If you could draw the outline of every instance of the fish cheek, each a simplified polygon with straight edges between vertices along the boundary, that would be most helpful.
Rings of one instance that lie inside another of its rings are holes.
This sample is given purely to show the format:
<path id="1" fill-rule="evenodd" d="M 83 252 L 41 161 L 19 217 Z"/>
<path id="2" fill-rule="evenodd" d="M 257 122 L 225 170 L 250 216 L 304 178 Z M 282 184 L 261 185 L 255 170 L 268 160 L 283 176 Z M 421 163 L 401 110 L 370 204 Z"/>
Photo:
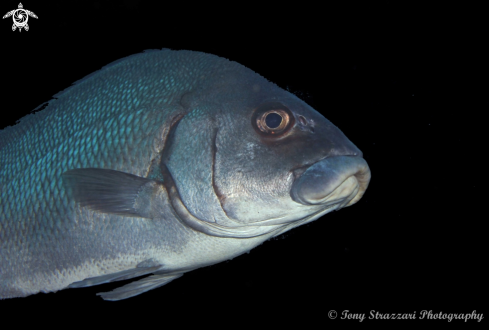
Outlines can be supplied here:
<path id="1" fill-rule="evenodd" d="M 239 135 L 239 139 L 231 139 L 225 134 L 219 134 L 216 143 L 216 152 L 214 174 L 214 187 L 219 198 L 223 209 L 229 218 L 244 223 L 249 223 L 267 219 L 281 215 L 286 207 L 285 203 L 294 203 L 290 197 L 291 179 L 290 164 L 284 161 L 283 157 L 274 146 L 263 143 L 253 130 Z"/>

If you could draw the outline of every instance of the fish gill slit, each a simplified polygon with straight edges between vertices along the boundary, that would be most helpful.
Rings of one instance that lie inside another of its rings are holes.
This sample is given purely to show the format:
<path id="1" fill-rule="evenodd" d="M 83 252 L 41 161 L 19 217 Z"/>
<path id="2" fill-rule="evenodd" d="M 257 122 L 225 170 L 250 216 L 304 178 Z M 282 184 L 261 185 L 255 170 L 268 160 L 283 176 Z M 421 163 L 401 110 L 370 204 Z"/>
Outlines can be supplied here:
<path id="1" fill-rule="evenodd" d="M 184 114 L 176 114 L 171 120 L 169 125 L 163 129 L 163 132 L 160 138 L 164 140 L 163 145 L 161 149 L 150 161 L 148 166 L 144 177 L 148 178 L 147 177 L 160 167 L 160 165 L 165 158 L 164 155 L 166 155 L 168 148 L 171 144 L 171 142 L 167 142 L 172 139 L 173 134 L 180 121 L 184 116 Z"/>
<path id="2" fill-rule="evenodd" d="M 225 215 L 229 218 L 229 216 L 223 207 L 222 203 L 225 198 L 225 197 L 219 189 L 215 182 L 215 166 L 216 162 L 217 146 L 217 142 L 218 128 L 215 128 L 213 136 L 212 149 L 212 170 L 211 172 L 212 180 L 211 180 L 214 192 L 219 202 L 219 204 L 221 208 Z"/>

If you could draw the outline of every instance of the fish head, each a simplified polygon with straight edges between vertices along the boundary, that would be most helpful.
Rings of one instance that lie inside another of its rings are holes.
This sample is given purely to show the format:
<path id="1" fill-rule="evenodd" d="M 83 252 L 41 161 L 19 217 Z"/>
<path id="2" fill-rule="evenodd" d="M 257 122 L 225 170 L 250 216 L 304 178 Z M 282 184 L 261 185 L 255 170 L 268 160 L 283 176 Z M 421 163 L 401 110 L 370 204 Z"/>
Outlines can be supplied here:
<path id="1" fill-rule="evenodd" d="M 299 98 L 246 68 L 238 67 L 220 74 L 217 78 L 197 91 L 186 95 L 182 99 L 182 105 L 188 112 L 178 124 L 173 137 L 168 158 L 165 162 L 175 182 L 182 202 L 191 214 L 200 220 L 229 228 L 243 226 L 287 226 L 291 228 L 316 219 L 333 210 L 352 205 L 360 199 L 367 188 L 370 178 L 370 170 L 359 149 L 331 122 Z"/>

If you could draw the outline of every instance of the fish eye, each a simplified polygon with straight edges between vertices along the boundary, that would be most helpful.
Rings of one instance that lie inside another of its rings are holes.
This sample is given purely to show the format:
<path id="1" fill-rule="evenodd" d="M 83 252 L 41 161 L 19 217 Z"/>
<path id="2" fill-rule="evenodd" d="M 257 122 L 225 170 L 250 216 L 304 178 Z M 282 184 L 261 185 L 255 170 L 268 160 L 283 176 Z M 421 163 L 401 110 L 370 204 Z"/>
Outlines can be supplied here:
<path id="1" fill-rule="evenodd" d="M 281 115 L 275 112 L 271 112 L 267 114 L 266 113 L 265 122 L 266 126 L 271 129 L 274 129 L 279 127 L 283 120 Z"/>
<path id="2" fill-rule="evenodd" d="M 277 109 L 279 110 L 270 110 L 265 112 L 258 117 L 256 122 L 257 126 L 262 132 L 271 134 L 275 134 L 282 133 L 286 127 L 289 121 L 289 115 L 283 110 Z"/>
<path id="3" fill-rule="evenodd" d="M 256 109 L 252 119 L 252 123 L 256 130 L 263 135 L 276 137 L 281 136 L 293 126 L 294 122 L 294 117 L 288 108 L 278 102 L 274 102 L 261 105 L 261 106 Z"/>

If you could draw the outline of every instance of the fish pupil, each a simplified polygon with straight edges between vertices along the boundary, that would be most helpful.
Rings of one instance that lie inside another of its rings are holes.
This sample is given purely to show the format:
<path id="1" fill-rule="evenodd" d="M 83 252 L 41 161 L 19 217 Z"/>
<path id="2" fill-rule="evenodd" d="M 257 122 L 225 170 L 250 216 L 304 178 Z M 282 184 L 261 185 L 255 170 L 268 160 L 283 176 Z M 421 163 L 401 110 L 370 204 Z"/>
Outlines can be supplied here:
<path id="1" fill-rule="evenodd" d="M 283 117 L 276 113 L 271 113 L 267 115 L 265 121 L 267 126 L 272 129 L 279 127 L 280 123 L 281 125 L 282 118 Z"/>

